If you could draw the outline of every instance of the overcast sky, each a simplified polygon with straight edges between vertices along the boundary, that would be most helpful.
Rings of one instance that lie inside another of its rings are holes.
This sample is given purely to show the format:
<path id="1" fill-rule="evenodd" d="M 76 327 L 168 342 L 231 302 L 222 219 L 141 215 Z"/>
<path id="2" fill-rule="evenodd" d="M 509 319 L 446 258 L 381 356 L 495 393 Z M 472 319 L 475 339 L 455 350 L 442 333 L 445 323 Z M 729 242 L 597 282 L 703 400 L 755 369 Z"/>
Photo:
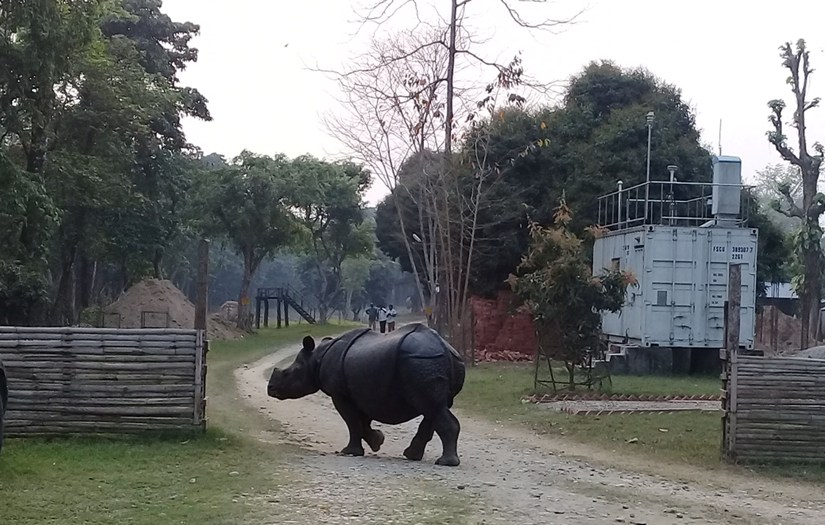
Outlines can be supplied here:
<path id="1" fill-rule="evenodd" d="M 685 99 L 694 107 L 704 141 L 716 149 L 721 118 L 723 154 L 741 156 L 746 180 L 767 164 L 781 161 L 764 136 L 768 128 L 767 100 L 788 97 L 787 75 L 778 58 L 778 45 L 787 40 L 807 39 L 813 65 L 822 69 L 813 76 L 810 93 L 825 97 L 825 40 L 822 25 L 825 15 L 825 2 L 814 0 L 787 0 L 780 2 L 737 0 L 666 1 L 662 0 L 559 0 L 542 3 L 516 3 L 534 20 L 541 16 L 562 17 L 586 5 L 586 12 L 561 34 L 531 33 L 508 22 L 498 0 L 473 0 L 467 7 L 473 29 L 490 38 L 484 53 L 504 59 L 522 50 L 525 71 L 545 81 L 567 79 L 592 60 L 609 59 L 624 67 L 644 66 L 659 77 L 681 88 Z M 174 20 L 200 23 L 202 33 L 193 43 L 200 51 L 200 60 L 181 75 L 183 83 L 197 88 L 209 99 L 213 122 L 186 121 L 185 126 L 189 139 L 206 153 L 217 152 L 231 158 L 245 148 L 263 154 L 284 153 L 291 157 L 308 152 L 320 157 L 338 154 L 341 148 L 325 131 L 319 115 L 336 109 L 335 85 L 305 66 L 339 67 L 362 49 L 368 32 L 355 37 L 353 6 L 363 5 L 365 0 L 164 0 L 164 9 Z M 825 108 L 809 111 L 809 138 L 825 142 Z M 368 198 L 374 202 L 387 192 L 377 181 Z"/>

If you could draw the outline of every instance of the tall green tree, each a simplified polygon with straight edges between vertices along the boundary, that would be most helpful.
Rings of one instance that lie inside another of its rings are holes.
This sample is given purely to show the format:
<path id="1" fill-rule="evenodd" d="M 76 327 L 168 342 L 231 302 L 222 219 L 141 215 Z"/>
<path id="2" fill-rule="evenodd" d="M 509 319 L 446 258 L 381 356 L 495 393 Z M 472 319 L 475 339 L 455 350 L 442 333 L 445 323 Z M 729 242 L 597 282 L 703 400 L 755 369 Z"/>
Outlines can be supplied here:
<path id="1" fill-rule="evenodd" d="M 131 182 L 141 201 L 124 220 L 137 219 L 144 228 L 135 231 L 140 232 L 141 255 L 149 262 L 153 277 L 160 278 L 165 247 L 179 234 L 182 224 L 182 203 L 189 188 L 191 172 L 185 158 L 197 152 L 187 141 L 182 129 L 181 120 L 186 116 L 211 121 L 206 98 L 196 89 L 180 85 L 179 72 L 198 59 L 198 50 L 189 43 L 199 33 L 199 26 L 190 22 L 176 22 L 161 11 L 162 0 L 121 0 L 121 9 L 110 11 L 101 23 L 101 31 L 108 41 L 127 40 L 132 55 L 145 73 L 143 97 L 141 107 L 148 111 L 148 125 L 134 136 L 134 168 Z"/>
<path id="2" fill-rule="evenodd" d="M 342 287 L 346 296 L 344 311 L 348 314 L 353 313 L 353 320 L 358 320 L 358 315 L 361 310 L 363 305 L 358 303 L 357 297 L 365 295 L 365 286 L 370 274 L 370 260 L 362 256 L 357 257 L 349 257 L 344 260 L 341 269 L 341 273 Z M 357 299 L 354 304 L 353 298 Z"/>
<path id="3" fill-rule="evenodd" d="M 101 1 L 32 0 L 27 2 L 7 1 L 0 3 L 0 210 L 3 233 L 0 237 L 0 311 L 7 312 L 5 322 L 44 322 L 44 310 L 48 300 L 48 260 L 55 227 L 59 224 L 61 214 L 48 190 L 49 181 L 44 169 L 51 152 L 56 149 L 56 125 L 64 108 L 76 103 L 77 97 L 70 87 L 77 74 L 75 62 L 91 53 L 95 40 L 97 22 Z"/>
<path id="4" fill-rule="evenodd" d="M 318 302 L 320 322 L 326 322 L 332 311 L 332 306 L 341 301 L 345 293 L 342 284 L 342 265 L 345 259 L 368 253 L 373 247 L 373 237 L 371 225 L 364 222 L 363 194 L 370 184 L 370 174 L 359 166 L 351 163 L 333 164 L 307 155 L 295 159 L 289 164 L 290 177 L 289 182 L 291 194 L 290 200 L 296 216 L 307 232 L 308 248 L 315 271 L 313 280 L 316 298 Z"/>
<path id="5" fill-rule="evenodd" d="M 288 208 L 287 196 L 289 191 L 289 161 L 283 156 L 272 157 L 256 155 L 245 150 L 229 167 L 209 172 L 199 190 L 198 206 L 193 207 L 193 213 L 203 213 L 199 224 L 206 233 L 216 235 L 226 240 L 243 259 L 243 270 L 238 294 L 239 312 L 238 327 L 251 330 L 249 287 L 252 279 L 262 262 L 278 250 L 295 242 L 299 227 Z"/>
<path id="6" fill-rule="evenodd" d="M 38 198 L 38 207 L 14 207 L 16 224 L 28 224 L 26 257 L 9 258 L 6 267 L 20 267 L 16 274 L 40 275 L 38 289 L 47 289 L 52 297 L 51 321 L 62 324 L 77 322 L 77 307 L 89 306 L 96 277 L 104 264 L 120 268 L 121 284 L 113 290 L 116 294 L 133 279 L 152 274 L 159 277 L 164 250 L 182 230 L 180 211 L 192 176 L 189 157 L 194 154 L 181 129 L 181 116 L 209 119 L 206 100 L 195 90 L 179 85 L 177 73 L 197 58 L 197 51 L 188 44 L 199 28 L 191 23 L 177 23 L 161 12 L 160 0 L 26 0 L 0 3 L 0 155 L 7 161 L 0 173 L 0 194 L 14 187 L 16 203 Z M 28 183 L 20 185 L 14 171 L 25 171 Z M 45 228 L 32 236 L 28 230 L 37 224 Z M 52 206 L 56 212 L 34 216 Z M 0 253 L 12 253 L 1 246 Z"/>

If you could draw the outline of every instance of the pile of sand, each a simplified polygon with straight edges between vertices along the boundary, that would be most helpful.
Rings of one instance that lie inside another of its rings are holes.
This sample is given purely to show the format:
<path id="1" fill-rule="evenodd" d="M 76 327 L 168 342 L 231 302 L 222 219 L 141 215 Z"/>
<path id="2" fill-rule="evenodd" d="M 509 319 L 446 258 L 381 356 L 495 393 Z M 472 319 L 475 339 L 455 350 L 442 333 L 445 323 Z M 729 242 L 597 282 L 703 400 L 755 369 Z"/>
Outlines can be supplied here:
<path id="1" fill-rule="evenodd" d="M 147 279 L 134 285 L 122 294 L 117 301 L 105 308 L 106 318 L 114 314 L 120 316 L 120 328 L 161 328 L 165 327 L 176 328 L 194 328 L 195 307 L 181 291 L 168 280 Z M 243 337 L 244 333 L 215 314 L 208 317 L 207 330 L 209 339 L 214 340 L 239 339 Z M 142 327 L 142 317 L 144 322 Z"/>
<path id="2" fill-rule="evenodd" d="M 816 346 L 803 351 L 796 355 L 795 357 L 814 359 L 820 359 L 825 360 L 825 346 Z"/>

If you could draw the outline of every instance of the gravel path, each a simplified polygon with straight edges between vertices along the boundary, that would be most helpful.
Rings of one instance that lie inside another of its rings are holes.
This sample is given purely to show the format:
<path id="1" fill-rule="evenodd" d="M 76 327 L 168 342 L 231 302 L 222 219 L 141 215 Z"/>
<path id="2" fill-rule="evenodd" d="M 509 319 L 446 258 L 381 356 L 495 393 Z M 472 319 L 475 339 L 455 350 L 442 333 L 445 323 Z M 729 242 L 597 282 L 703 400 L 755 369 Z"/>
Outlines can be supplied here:
<path id="1" fill-rule="evenodd" d="M 559 442 L 520 429 L 499 425 L 458 414 L 463 426 L 458 448 L 463 462 L 457 469 L 433 466 L 441 445 L 437 437 L 430 443 L 423 462 L 406 462 L 401 453 L 415 432 L 418 421 L 396 426 L 376 425 L 388 438 L 380 452 L 360 458 L 340 457 L 334 454 L 346 443 L 346 428 L 327 397 L 319 393 L 300 400 L 279 401 L 266 397 L 265 384 L 272 366 L 289 364 L 298 347 L 285 348 L 235 373 L 240 394 L 265 417 L 273 418 L 284 425 L 285 436 L 259 436 L 263 440 L 284 439 L 301 447 L 289 466 L 298 481 L 266 499 L 272 518 L 266 524 L 449 524 L 596 524 L 619 523 L 656 525 L 697 524 L 822 525 L 825 521 L 825 502 L 814 486 L 768 482 L 736 476 L 721 480 L 718 473 L 708 473 L 702 483 L 673 481 L 663 476 L 653 476 L 605 466 L 602 459 L 578 458 L 559 453 Z M 577 445 L 562 443 L 569 452 Z M 719 488 L 722 484 L 735 489 Z"/>

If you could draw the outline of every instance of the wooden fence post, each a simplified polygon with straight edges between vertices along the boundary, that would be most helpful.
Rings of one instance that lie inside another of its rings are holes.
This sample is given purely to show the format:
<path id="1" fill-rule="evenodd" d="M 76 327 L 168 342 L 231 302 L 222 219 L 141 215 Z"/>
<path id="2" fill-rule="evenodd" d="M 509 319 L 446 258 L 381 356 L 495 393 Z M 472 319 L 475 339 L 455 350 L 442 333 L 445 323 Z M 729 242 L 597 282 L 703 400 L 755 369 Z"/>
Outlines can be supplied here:
<path id="1" fill-rule="evenodd" d="M 723 448 L 724 454 L 727 459 L 735 460 L 737 393 L 737 356 L 739 347 L 741 315 L 741 265 L 737 264 L 729 266 L 728 289 L 728 298 L 726 302 L 725 321 L 726 350 L 725 371 L 726 384 L 725 407 L 725 415 L 723 433 Z"/>
<path id="2" fill-rule="evenodd" d="M 197 275 L 197 291 L 194 328 L 197 330 L 195 354 L 194 403 L 193 424 L 205 429 L 205 409 L 206 353 L 208 348 L 207 331 L 208 287 L 208 267 L 210 242 L 206 239 L 199 240 Z"/>

